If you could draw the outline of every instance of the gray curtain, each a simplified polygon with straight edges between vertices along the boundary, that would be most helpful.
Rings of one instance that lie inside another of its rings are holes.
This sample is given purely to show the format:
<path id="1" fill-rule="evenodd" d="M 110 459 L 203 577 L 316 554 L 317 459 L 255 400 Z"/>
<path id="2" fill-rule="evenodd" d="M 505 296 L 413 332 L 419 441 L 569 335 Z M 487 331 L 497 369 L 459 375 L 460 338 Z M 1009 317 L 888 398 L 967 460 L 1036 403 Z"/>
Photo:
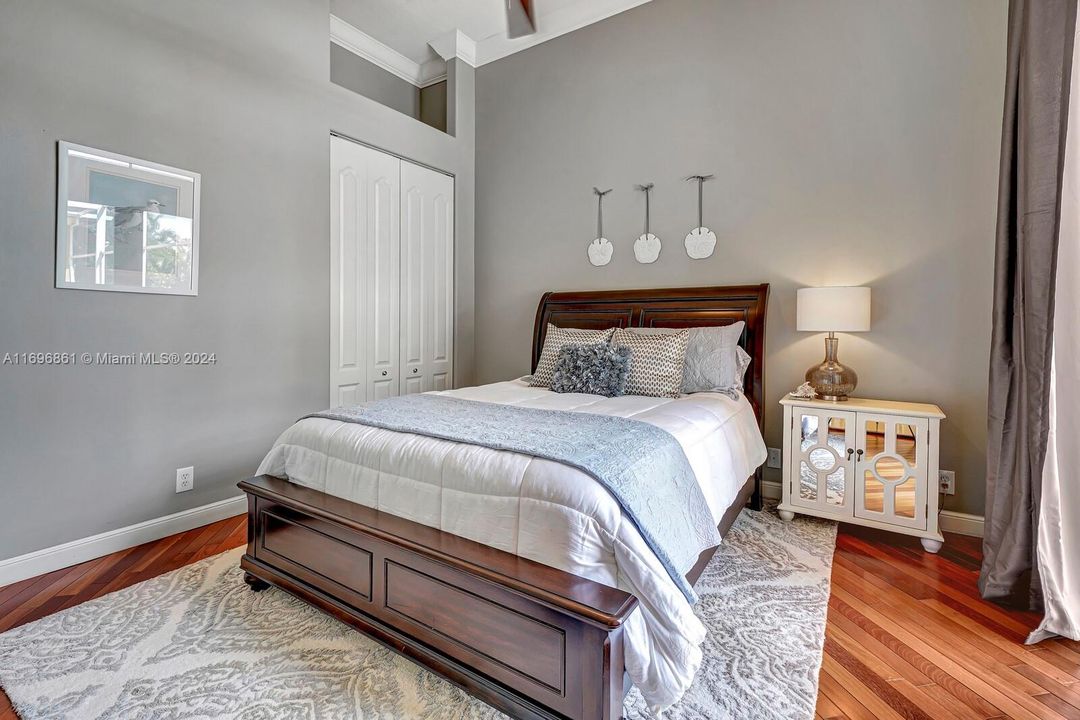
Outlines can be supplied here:
<path id="1" fill-rule="evenodd" d="M 1022 598 L 1025 594 L 1033 607 L 1042 605 L 1034 553 L 1048 428 L 1047 421 L 1061 188 L 1077 0 L 1011 0 L 1009 10 L 1007 68 L 1000 170 L 988 408 L 987 490 L 982 567 L 978 586 L 985 599 Z"/>

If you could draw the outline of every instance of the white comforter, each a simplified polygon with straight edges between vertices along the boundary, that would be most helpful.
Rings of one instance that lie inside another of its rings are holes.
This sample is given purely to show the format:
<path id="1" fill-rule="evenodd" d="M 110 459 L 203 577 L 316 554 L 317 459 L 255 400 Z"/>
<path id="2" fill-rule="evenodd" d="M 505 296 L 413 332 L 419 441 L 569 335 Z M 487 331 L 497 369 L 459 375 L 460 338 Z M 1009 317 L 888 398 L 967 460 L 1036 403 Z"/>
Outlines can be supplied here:
<path id="1" fill-rule="evenodd" d="M 641 603 L 624 625 L 625 668 L 652 708 L 660 710 L 678 700 L 690 684 L 700 664 L 705 629 L 635 526 L 625 519 L 616 501 L 595 480 L 578 470 L 556 462 L 513 453 L 320 418 L 301 420 L 283 432 L 257 471 L 273 475 L 495 547 L 633 593 Z M 558 394 L 517 380 L 444 392 L 451 396 L 479 401 L 622 416 L 648 422 L 669 431 L 683 447 L 717 523 L 747 479 L 767 456 L 749 401 L 714 393 L 699 393 L 675 399 L 628 396 L 612 398 L 581 394 Z"/>

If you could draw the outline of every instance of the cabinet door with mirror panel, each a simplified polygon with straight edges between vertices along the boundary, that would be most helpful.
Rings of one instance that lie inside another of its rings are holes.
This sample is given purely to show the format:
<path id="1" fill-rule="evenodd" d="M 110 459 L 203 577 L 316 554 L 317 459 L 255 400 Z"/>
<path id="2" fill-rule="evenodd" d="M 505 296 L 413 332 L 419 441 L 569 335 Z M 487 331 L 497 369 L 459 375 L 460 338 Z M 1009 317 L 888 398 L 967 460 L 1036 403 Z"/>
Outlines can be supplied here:
<path id="1" fill-rule="evenodd" d="M 791 430 L 789 454 L 796 462 L 787 481 L 792 484 L 789 495 L 791 503 L 802 508 L 814 509 L 829 514 L 850 515 L 852 506 L 851 488 L 854 465 L 852 460 L 856 445 L 856 413 L 846 411 L 800 408 L 794 413 Z"/>
<path id="2" fill-rule="evenodd" d="M 928 465 L 927 458 L 927 420 L 923 418 L 882 415 L 860 412 L 857 418 L 856 461 L 854 489 L 855 493 L 854 513 L 856 517 L 919 529 L 926 529 L 926 501 Z"/>

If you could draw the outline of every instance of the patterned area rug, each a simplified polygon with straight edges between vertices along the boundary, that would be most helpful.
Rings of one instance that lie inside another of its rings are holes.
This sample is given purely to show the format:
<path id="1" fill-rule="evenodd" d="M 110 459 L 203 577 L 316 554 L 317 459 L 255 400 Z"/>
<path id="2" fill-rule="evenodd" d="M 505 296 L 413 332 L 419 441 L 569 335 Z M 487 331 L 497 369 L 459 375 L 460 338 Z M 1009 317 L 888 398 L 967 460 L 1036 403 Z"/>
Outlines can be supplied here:
<path id="1" fill-rule="evenodd" d="M 489 719 L 505 717 L 448 683 L 277 589 L 253 594 L 241 580 L 239 548 L 0 634 L 0 683 L 24 720 L 203 718 L 247 720 L 347 720 L 355 718 Z M 704 663 L 690 691 L 664 718 L 812 719 L 824 638 L 835 524 L 805 519 L 784 525 L 773 513 L 744 511 L 696 586 L 701 598 L 696 610 L 709 629 Z M 651 718 L 636 690 L 626 700 L 626 715 L 632 720 Z"/>

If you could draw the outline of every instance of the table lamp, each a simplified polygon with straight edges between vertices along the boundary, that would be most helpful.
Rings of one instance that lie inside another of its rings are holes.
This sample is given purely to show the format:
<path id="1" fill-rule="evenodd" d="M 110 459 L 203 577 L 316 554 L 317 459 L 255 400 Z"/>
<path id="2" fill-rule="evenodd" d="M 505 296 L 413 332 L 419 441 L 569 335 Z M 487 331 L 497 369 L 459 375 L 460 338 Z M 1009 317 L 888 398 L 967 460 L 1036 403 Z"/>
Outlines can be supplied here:
<path id="1" fill-rule="evenodd" d="M 845 401 L 857 385 L 857 375 L 853 369 L 840 364 L 837 358 L 838 341 L 835 332 L 861 332 L 870 330 L 870 301 L 871 289 L 867 287 L 822 287 L 818 288 L 802 288 L 797 291 L 797 331 L 828 332 L 828 336 L 825 340 L 825 357 L 823 362 L 808 369 L 804 378 L 822 400 Z"/>

